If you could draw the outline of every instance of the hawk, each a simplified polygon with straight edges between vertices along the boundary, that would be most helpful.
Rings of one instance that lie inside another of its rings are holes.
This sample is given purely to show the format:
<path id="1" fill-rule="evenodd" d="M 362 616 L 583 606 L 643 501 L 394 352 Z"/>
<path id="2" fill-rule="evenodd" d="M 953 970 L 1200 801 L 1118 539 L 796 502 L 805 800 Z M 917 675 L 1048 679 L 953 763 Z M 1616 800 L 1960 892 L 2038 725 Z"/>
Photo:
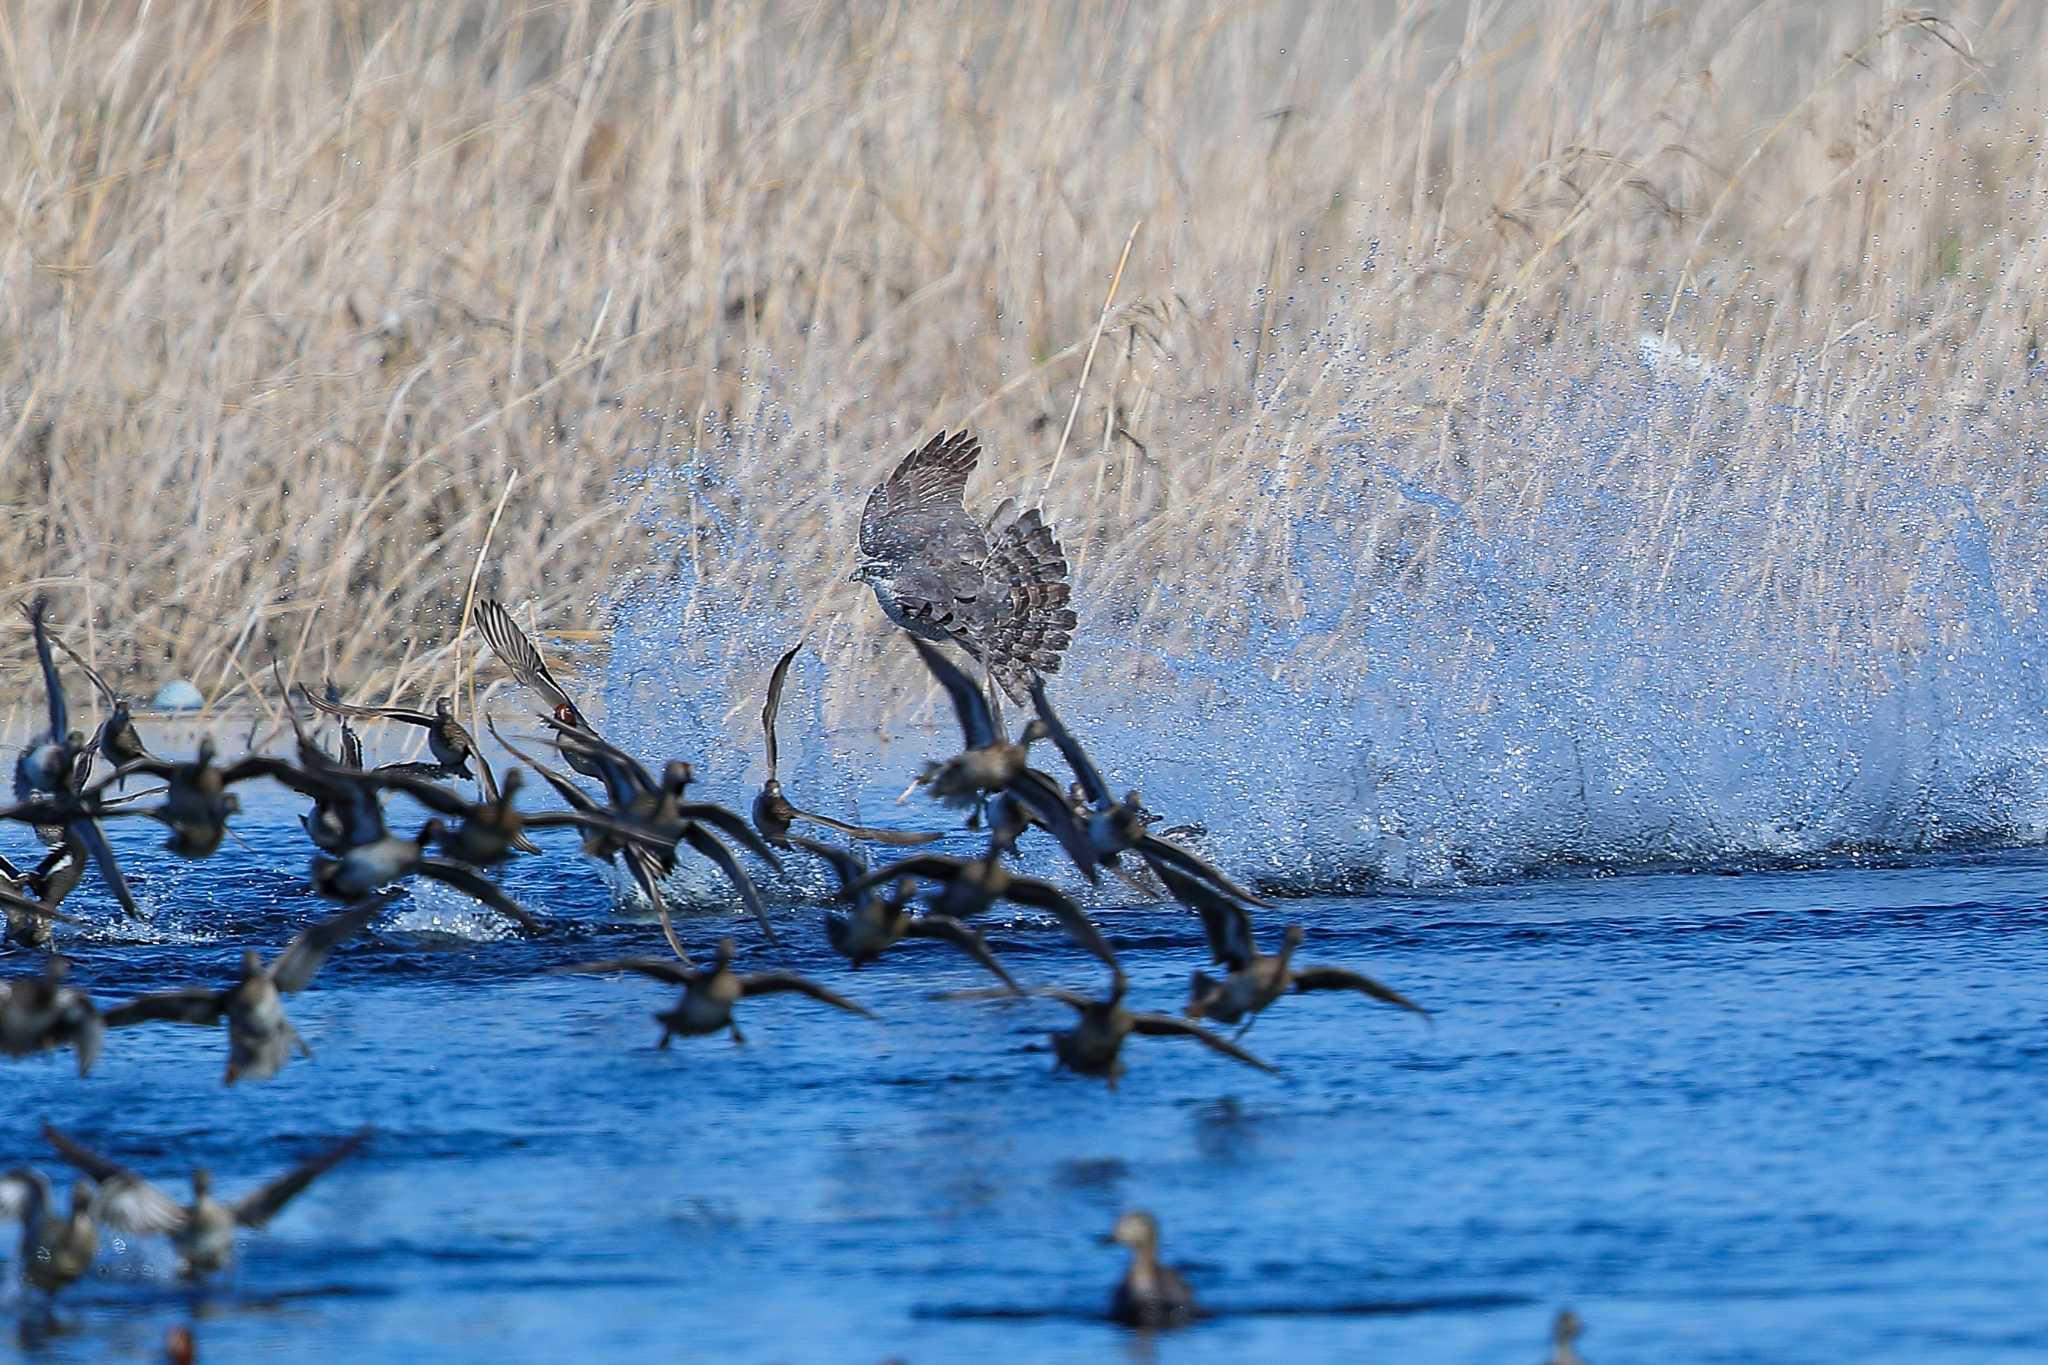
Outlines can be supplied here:
<path id="1" fill-rule="evenodd" d="M 869 583 L 887 617 L 914 635 L 933 641 L 953 640 L 979 662 L 1013 702 L 1027 703 L 1033 683 L 1057 670 L 1076 623 L 1064 553 L 1037 508 L 1020 511 L 1006 498 L 984 524 L 966 511 L 963 490 L 981 455 L 977 438 L 964 432 L 938 435 L 906 457 L 865 502 L 859 530 L 860 563 L 853 579 Z"/>

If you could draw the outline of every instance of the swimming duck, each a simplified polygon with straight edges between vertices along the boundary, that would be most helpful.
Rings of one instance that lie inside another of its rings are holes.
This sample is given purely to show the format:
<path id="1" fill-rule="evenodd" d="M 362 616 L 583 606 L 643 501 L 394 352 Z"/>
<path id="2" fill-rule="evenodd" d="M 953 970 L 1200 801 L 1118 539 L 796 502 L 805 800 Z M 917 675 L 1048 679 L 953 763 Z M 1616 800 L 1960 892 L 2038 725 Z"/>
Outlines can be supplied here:
<path id="1" fill-rule="evenodd" d="M 202 986 L 142 995 L 105 1012 L 105 1026 L 114 1029 L 154 1021 L 213 1027 L 226 1019 L 230 1051 L 224 1084 L 270 1079 L 282 1068 L 295 1048 L 309 1058 L 312 1053 L 285 1014 L 282 997 L 305 989 L 333 949 L 362 930 L 385 909 L 390 896 L 376 896 L 302 930 L 267 966 L 257 952 L 245 951 L 239 981 L 225 990 Z"/>
<path id="2" fill-rule="evenodd" d="M 915 636 L 909 636 L 925 665 L 947 693 L 953 705 L 966 748 L 946 760 L 927 763 L 917 783 L 951 807 L 979 809 L 989 795 L 1005 794 L 1019 804 L 1055 837 L 1081 871 L 1093 882 L 1098 878 L 1095 853 L 1058 786 L 1050 777 L 1029 765 L 1029 747 L 1047 732 L 1036 718 L 1027 723 L 1016 743 L 1003 738 L 984 691 L 936 648 Z"/>
<path id="3" fill-rule="evenodd" d="M 371 707 L 341 703 L 304 691 L 303 695 L 317 710 L 346 719 L 388 719 L 424 728 L 434 761 L 432 765 L 402 764 L 390 765 L 396 771 L 423 771 L 435 775 L 477 779 L 470 767 L 472 757 L 482 763 L 474 739 L 455 717 L 452 699 L 445 696 L 436 699 L 432 713 L 401 707 Z"/>
<path id="4" fill-rule="evenodd" d="M 1291 961 L 1305 934 L 1300 924 L 1290 925 L 1285 931 L 1281 951 L 1270 956 L 1258 952 L 1248 913 L 1235 901 L 1168 864 L 1159 869 L 1162 878 L 1180 901 L 1196 907 L 1201 915 L 1213 960 L 1229 969 L 1229 975 L 1220 981 L 1200 971 L 1194 972 L 1185 1013 L 1189 1019 L 1209 1018 L 1224 1024 L 1241 1024 L 1238 1037 L 1250 1029 L 1260 1013 L 1289 991 L 1350 990 L 1428 1018 L 1431 1013 L 1397 991 L 1361 973 L 1330 967 L 1294 967 Z"/>
<path id="5" fill-rule="evenodd" d="M 197 1167 L 190 1172 L 192 1203 L 182 1204 L 137 1173 L 87 1149 L 46 1122 L 42 1136 L 71 1164 L 96 1181 L 95 1211 L 99 1220 L 127 1235 L 167 1235 L 179 1257 L 181 1274 L 191 1279 L 222 1271 L 234 1261 L 236 1232 L 241 1228 L 261 1229 L 319 1177 L 362 1148 L 374 1131 L 367 1126 L 230 1204 L 214 1198 L 210 1171 Z"/>
<path id="6" fill-rule="evenodd" d="M 98 1197 L 94 1186 L 82 1180 L 74 1184 L 68 1213 L 56 1212 L 50 1182 L 40 1171 L 18 1167 L 0 1175 L 0 1218 L 19 1219 L 21 1226 L 17 1272 L 25 1283 L 53 1297 L 87 1273 L 98 1250 Z"/>
<path id="7" fill-rule="evenodd" d="M 1188 876 L 1201 879 L 1251 904 L 1270 908 L 1272 903 L 1243 888 L 1207 860 L 1150 832 L 1151 813 L 1145 809 L 1139 792 L 1132 790 L 1121 800 L 1115 799 L 1098 769 L 1053 709 L 1042 680 L 1033 684 L 1032 697 L 1042 733 L 1054 743 L 1074 774 L 1088 839 L 1096 855 L 1113 864 L 1124 851 L 1136 851 L 1155 871 L 1161 863 L 1173 865 Z"/>
<path id="8" fill-rule="evenodd" d="M 754 827 L 773 845 L 788 848 L 792 824 L 800 819 L 830 828 L 854 838 L 900 846 L 922 845 L 944 837 L 936 832 L 897 831 L 851 825 L 829 817 L 798 808 L 788 800 L 777 777 L 777 717 L 787 671 L 804 644 L 802 639 L 782 656 L 772 671 L 762 714 L 768 775 L 751 808 Z"/>
<path id="9" fill-rule="evenodd" d="M 70 964 L 60 956 L 48 957 L 40 976 L 0 980 L 0 1053 L 17 1058 L 69 1046 L 75 1051 L 79 1075 L 88 1075 L 99 1054 L 106 1026 L 91 997 L 83 991 L 66 984 Z"/>
<path id="10" fill-rule="evenodd" d="M 1100 1239 L 1105 1245 L 1120 1245 L 1130 1250 L 1130 1261 L 1111 1298 L 1109 1316 L 1116 1322 L 1139 1328 L 1154 1329 L 1174 1327 L 1190 1322 L 1199 1312 L 1191 1287 L 1178 1271 L 1159 1262 L 1159 1226 L 1152 1213 L 1134 1209 L 1119 1216 L 1111 1231 Z"/>
<path id="11" fill-rule="evenodd" d="M 543 656 L 519 627 L 509 611 L 495 600 L 485 599 L 476 604 L 475 622 L 495 655 L 519 683 L 546 702 L 555 721 L 593 737 L 598 734 L 574 700 L 554 677 Z M 562 755 L 572 770 L 595 779 L 603 776 L 587 756 L 563 748 Z"/>
<path id="12" fill-rule="evenodd" d="M 932 853 L 914 855 L 864 875 L 847 887 L 848 896 L 858 896 L 883 884 L 907 878 L 936 882 L 942 888 L 932 901 L 933 912 L 963 919 L 985 912 L 1003 899 L 1052 914 L 1073 940 L 1116 972 L 1120 972 L 1115 952 L 1097 926 L 1074 901 L 1049 882 L 1013 873 L 992 848 L 984 857 L 968 860 Z"/>
<path id="13" fill-rule="evenodd" d="M 1191 1038 L 1218 1053 L 1273 1075 L 1278 1070 L 1229 1040 L 1184 1019 L 1164 1014 L 1133 1012 L 1122 1005 L 1128 983 L 1120 973 L 1114 977 L 1109 995 L 1101 1000 L 1058 987 L 1033 987 L 1025 993 L 1066 1003 L 1079 1016 L 1073 1028 L 1051 1034 L 1056 1071 L 1064 1068 L 1083 1075 L 1104 1079 L 1113 1091 L 1125 1069 L 1120 1050 L 1129 1034 Z M 1010 999 L 1008 993 L 978 990 L 948 993 L 948 999 Z"/>
<path id="14" fill-rule="evenodd" d="M 658 1046 L 667 1049 L 673 1036 L 702 1036 L 728 1030 L 735 1045 L 746 1041 L 731 1013 L 742 998 L 775 993 L 799 993 L 839 1009 L 874 1019 L 873 1012 L 794 972 L 769 972 L 741 975 L 730 970 L 735 948 L 730 937 L 720 940 L 711 968 L 699 970 L 677 962 L 655 959 L 625 959 L 574 964 L 558 970 L 581 974 L 636 973 L 683 989 L 683 995 L 674 1007 L 653 1017 L 664 1026 Z"/>
<path id="15" fill-rule="evenodd" d="M 1570 1307 L 1559 1310 L 1553 1323 L 1551 1350 L 1546 1359 L 1546 1365 L 1585 1365 L 1584 1359 L 1576 1349 L 1576 1342 L 1585 1328 L 1582 1320 Z"/>
<path id="16" fill-rule="evenodd" d="M 868 869 L 853 852 L 797 835 L 790 836 L 793 843 L 832 865 L 841 885 L 841 898 L 852 908 L 828 913 L 824 924 L 829 944 L 858 969 L 907 937 L 946 941 L 966 953 L 1014 991 L 1022 990 L 992 954 L 983 936 L 959 919 L 942 913 L 912 914 L 916 883 L 910 879 L 900 880 L 891 896 L 852 890 Z"/>

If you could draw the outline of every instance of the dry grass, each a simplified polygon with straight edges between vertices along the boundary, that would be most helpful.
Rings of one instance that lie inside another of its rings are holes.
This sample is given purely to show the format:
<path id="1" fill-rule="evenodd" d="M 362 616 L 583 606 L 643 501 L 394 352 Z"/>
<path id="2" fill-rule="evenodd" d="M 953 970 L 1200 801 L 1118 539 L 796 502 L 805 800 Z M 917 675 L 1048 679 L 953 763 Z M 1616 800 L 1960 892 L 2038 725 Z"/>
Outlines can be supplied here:
<path id="1" fill-rule="evenodd" d="M 1848 652 L 1924 645 L 1925 619 L 1901 611 L 1952 514 L 1873 515 L 1900 477 L 1973 497 L 2008 596 L 2030 599 L 2042 462 L 2035 458 L 2048 196 L 2039 92 L 2048 88 L 2048 8 L 2018 0 L 1927 7 L 1727 0 L 1391 0 L 1370 4 L 604 3 L 18 2 L 0 9 L 0 552 L 20 591 L 51 587 L 79 645 L 124 677 L 191 676 L 216 697 L 261 674 L 273 651 L 392 689 L 447 677 L 472 556 L 515 470 L 481 590 L 531 605 L 550 623 L 595 626 L 618 584 L 681 581 L 846 622 L 838 648 L 870 644 L 881 618 L 844 576 L 860 494 L 920 432 L 969 423 L 987 435 L 995 479 L 1030 490 L 1046 477 L 1121 244 L 1142 221 L 1049 502 L 1104 634 L 1162 638 L 1297 610 L 1297 528 L 1325 520 L 1366 580 L 1429 594 L 1445 523 L 1396 490 L 1396 476 L 1455 504 L 1483 536 L 1542 538 L 1547 497 L 1587 485 L 1630 509 L 1596 575 L 1621 592 L 1666 590 L 1675 546 L 1707 525 L 1746 526 L 1752 566 L 1727 625 L 1795 619 Z M 1587 389 L 1642 390 L 1645 331 L 1717 374 L 1699 403 L 1648 402 L 1620 449 L 1591 460 L 1563 412 Z M 727 556 L 744 521 L 764 552 Z M 1341 619 L 1304 647 L 1341 648 Z"/>

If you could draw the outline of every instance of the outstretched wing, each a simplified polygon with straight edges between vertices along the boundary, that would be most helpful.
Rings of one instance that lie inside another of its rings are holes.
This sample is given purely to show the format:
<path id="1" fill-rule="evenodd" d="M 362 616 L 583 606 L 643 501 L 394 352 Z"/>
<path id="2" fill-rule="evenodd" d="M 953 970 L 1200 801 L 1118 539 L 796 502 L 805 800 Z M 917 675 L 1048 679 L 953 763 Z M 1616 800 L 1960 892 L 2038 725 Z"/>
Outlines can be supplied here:
<path id="1" fill-rule="evenodd" d="M 1031 684 L 1031 697 L 1041 723 L 1079 782 L 1089 805 L 1100 809 L 1113 801 L 1106 783 L 1090 758 L 1053 709 L 1046 694 L 1044 684 L 1042 678 Z"/>
<path id="2" fill-rule="evenodd" d="M 461 892 L 514 922 L 523 933 L 532 934 L 544 932 L 547 926 L 544 921 L 519 905 L 493 883 L 464 865 L 436 857 L 421 858 L 417 870 L 420 875 L 439 882 Z"/>
<path id="3" fill-rule="evenodd" d="M 1179 1036 L 1192 1038 L 1215 1051 L 1270 1074 L 1279 1074 L 1275 1067 L 1222 1036 L 1189 1021 L 1169 1015 L 1146 1013 L 1134 1013 L 1130 1016 L 1133 1032 L 1158 1036 Z"/>
<path id="4" fill-rule="evenodd" d="M 1240 885 L 1211 863 L 1190 851 L 1150 833 L 1139 835 L 1134 847 L 1156 871 L 1171 863 L 1188 875 L 1206 880 L 1230 895 L 1251 904 L 1270 909 L 1274 904 Z"/>
<path id="5" fill-rule="evenodd" d="M 557 681 L 539 651 L 519 627 L 509 611 L 495 600 L 485 599 L 476 604 L 475 621 L 493 652 L 517 681 L 543 699 L 555 711 L 557 718 L 583 728 L 588 726 L 575 702 Z"/>
<path id="6" fill-rule="evenodd" d="M 333 948 L 357 934 L 382 912 L 395 893 L 385 892 L 371 897 L 300 931 L 269 967 L 269 976 L 279 992 L 296 993 L 308 985 Z"/>
<path id="7" fill-rule="evenodd" d="M 1074 901 L 1049 883 L 1031 877 L 1011 876 L 1003 892 L 1005 899 L 1051 913 L 1074 941 L 1116 972 L 1121 972 L 1114 950 L 1096 925 Z"/>
<path id="8" fill-rule="evenodd" d="M 98 1186 L 93 1203 L 96 1215 L 103 1223 L 129 1235 L 160 1235 L 175 1232 L 187 1223 L 187 1212 L 182 1206 L 139 1174 L 83 1147 L 47 1122 L 41 1132 L 63 1159 L 93 1179 Z"/>
<path id="9" fill-rule="evenodd" d="M 147 1022 L 171 1022 L 204 1026 L 218 1023 L 225 1009 L 226 993 L 208 987 L 193 987 L 184 989 L 143 995 L 105 1011 L 103 1017 L 106 1027 L 119 1028 Z"/>
<path id="10" fill-rule="evenodd" d="M 686 986 L 695 975 L 694 971 L 679 962 L 660 959 L 616 959 L 571 964 L 555 969 L 561 973 L 609 975 L 624 973 L 635 973 L 677 987 Z"/>
<path id="11" fill-rule="evenodd" d="M 850 850 L 792 833 L 789 842 L 828 863 L 833 869 L 840 883 L 842 899 L 852 899 L 850 889 L 868 871 L 865 862 Z"/>
<path id="12" fill-rule="evenodd" d="M 963 561 L 978 564 L 987 556 L 985 532 L 964 510 L 964 488 L 980 457 L 978 441 L 969 431 L 955 434 L 940 433 L 906 457 L 864 503 L 859 534 L 859 549 L 865 557 L 885 561 L 924 560 Z"/>
<path id="13" fill-rule="evenodd" d="M 762 717 L 768 773 L 770 780 L 777 774 L 778 752 L 776 725 L 782 693 L 788 671 L 794 659 L 803 647 L 804 641 L 801 637 L 779 660 L 772 671 L 763 708 Z"/>
<path id="14" fill-rule="evenodd" d="M 680 838 L 716 865 L 734 887 L 770 942 L 779 942 L 758 890 L 732 853 L 713 833 L 695 822 L 685 822 Z"/>
<path id="15" fill-rule="evenodd" d="M 1428 1017 L 1432 1013 L 1397 991 L 1364 974 L 1344 969 L 1327 967 L 1306 967 L 1291 972 L 1291 981 L 1294 991 L 1347 990 L 1359 992 L 1375 1000 Z"/>
<path id="16" fill-rule="evenodd" d="M 1187 874 L 1171 863 L 1161 861 L 1154 868 L 1170 894 L 1183 905 L 1195 911 L 1202 921 L 1213 961 L 1235 971 L 1253 958 L 1252 929 L 1249 914 L 1244 907 L 1209 884 Z"/>
<path id="17" fill-rule="evenodd" d="M 244 1226 L 260 1229 L 316 1179 L 362 1147 L 374 1131 L 367 1126 L 230 1205 L 237 1222 Z"/>
<path id="18" fill-rule="evenodd" d="M 51 653 L 46 623 L 48 599 L 39 595 L 33 602 L 20 604 L 32 627 L 35 646 L 45 685 L 51 738 L 59 743 L 63 743 L 68 733 L 68 714 L 61 682 Z"/>
<path id="19" fill-rule="evenodd" d="M 1007 985 L 1014 994 L 1022 994 L 1022 989 L 996 959 L 982 935 L 962 921 L 952 916 L 934 913 L 913 918 L 904 929 L 905 936 L 937 940 L 951 944 L 965 953 Z"/>
<path id="20" fill-rule="evenodd" d="M 997 743 L 998 737 L 986 697 L 977 684 L 933 646 L 915 636 L 908 636 L 933 677 L 944 687 L 952 702 L 963 734 L 966 749 L 978 749 Z"/>
<path id="21" fill-rule="evenodd" d="M 875 1017 L 870 1010 L 794 972 L 766 972 L 739 977 L 743 997 L 775 993 L 798 993 L 840 1009 L 870 1018 Z"/>

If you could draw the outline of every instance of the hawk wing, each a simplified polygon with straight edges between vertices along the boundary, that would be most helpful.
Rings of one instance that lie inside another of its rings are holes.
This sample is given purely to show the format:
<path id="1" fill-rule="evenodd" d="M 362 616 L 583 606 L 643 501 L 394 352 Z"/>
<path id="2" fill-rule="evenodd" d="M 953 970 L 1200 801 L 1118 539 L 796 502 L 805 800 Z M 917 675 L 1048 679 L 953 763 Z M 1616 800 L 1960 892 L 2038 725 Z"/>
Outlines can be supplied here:
<path id="1" fill-rule="evenodd" d="M 964 488 L 979 459 L 979 444 L 970 432 L 941 433 L 908 455 L 881 485 L 870 494 L 862 512 L 858 546 L 866 558 L 895 562 L 967 562 L 979 566 L 988 556 L 985 530 L 964 510 Z"/>

